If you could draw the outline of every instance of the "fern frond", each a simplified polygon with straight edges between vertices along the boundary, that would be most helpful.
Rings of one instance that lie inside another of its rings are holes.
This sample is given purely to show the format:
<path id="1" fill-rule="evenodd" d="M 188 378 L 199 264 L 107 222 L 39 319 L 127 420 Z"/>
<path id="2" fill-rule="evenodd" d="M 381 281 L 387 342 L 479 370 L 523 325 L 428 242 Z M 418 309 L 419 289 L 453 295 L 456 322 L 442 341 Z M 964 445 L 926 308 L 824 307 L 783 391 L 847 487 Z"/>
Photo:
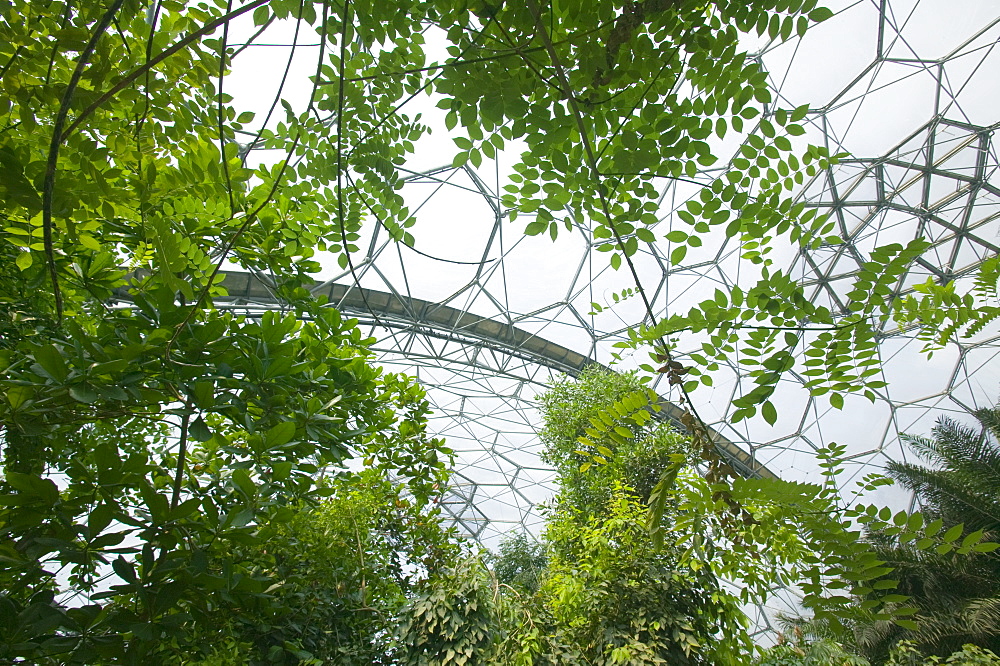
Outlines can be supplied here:
<path id="1" fill-rule="evenodd" d="M 975 278 L 974 287 L 975 293 L 981 298 L 998 297 L 998 283 L 1000 283 L 1000 255 L 989 258 L 982 262 L 979 268 L 979 271 Z"/>
<path id="2" fill-rule="evenodd" d="M 962 337 L 969 338 L 981 332 L 987 325 L 1000 318 L 1000 307 L 988 306 L 982 306 L 974 317 L 973 321 L 963 333 Z"/>

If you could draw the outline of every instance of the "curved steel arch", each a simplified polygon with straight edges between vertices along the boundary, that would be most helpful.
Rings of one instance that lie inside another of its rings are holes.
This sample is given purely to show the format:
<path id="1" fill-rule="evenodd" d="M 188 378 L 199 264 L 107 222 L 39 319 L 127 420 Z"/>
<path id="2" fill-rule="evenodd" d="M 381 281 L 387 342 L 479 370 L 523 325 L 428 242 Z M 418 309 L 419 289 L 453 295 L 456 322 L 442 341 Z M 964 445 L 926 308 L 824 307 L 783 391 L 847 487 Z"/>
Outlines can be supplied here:
<path id="1" fill-rule="evenodd" d="M 586 367 L 598 363 L 587 356 L 506 323 L 483 317 L 442 304 L 382 291 L 328 282 L 316 282 L 310 290 L 315 297 L 322 297 L 341 311 L 376 329 L 417 334 L 476 350 L 487 350 L 574 377 L 578 376 Z M 240 271 L 223 271 L 222 286 L 227 294 L 214 299 L 218 306 L 242 310 L 250 314 L 283 307 L 283 302 L 276 294 L 275 284 L 266 276 Z M 473 537 L 480 537 L 492 518 L 475 504 L 479 484 L 469 469 L 455 469 L 456 481 L 442 504 L 460 526 Z M 720 455 L 739 473 L 748 477 L 775 477 L 773 473 L 737 444 L 715 432 L 715 444 Z M 661 410 L 656 415 L 683 432 L 680 407 L 661 399 Z M 411 361 L 423 362 L 432 367 L 445 365 L 450 361 L 440 355 L 426 353 L 421 360 L 412 352 L 385 347 L 383 342 L 382 351 L 401 353 Z M 496 366 L 463 359 L 450 362 L 464 364 L 492 374 L 499 374 Z M 503 452 L 491 452 L 502 459 Z"/>

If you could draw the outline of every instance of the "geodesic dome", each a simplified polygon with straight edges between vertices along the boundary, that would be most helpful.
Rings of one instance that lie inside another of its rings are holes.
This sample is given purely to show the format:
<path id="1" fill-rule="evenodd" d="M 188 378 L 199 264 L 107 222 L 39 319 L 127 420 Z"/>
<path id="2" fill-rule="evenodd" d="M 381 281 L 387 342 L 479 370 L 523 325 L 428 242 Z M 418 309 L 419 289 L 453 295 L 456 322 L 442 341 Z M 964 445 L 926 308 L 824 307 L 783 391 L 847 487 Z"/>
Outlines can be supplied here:
<path id="1" fill-rule="evenodd" d="M 556 241 L 523 235 L 525 216 L 510 222 L 499 197 L 512 160 L 502 153 L 479 168 L 442 166 L 453 154 L 441 121 L 434 138 L 419 144 L 417 157 L 404 168 L 406 205 L 417 213 L 414 248 L 393 242 L 375 225 L 365 230 L 353 271 L 326 268 L 315 288 L 371 328 L 381 364 L 416 375 L 427 388 L 434 411 L 433 428 L 456 452 L 454 483 L 440 502 L 463 530 L 487 544 L 514 527 L 535 531 L 541 522 L 535 507 L 552 494 L 553 472 L 540 462 L 535 396 L 562 373 L 576 373 L 589 362 L 611 363 L 614 346 L 644 314 L 633 300 L 615 304 L 613 294 L 631 285 L 594 248 L 587 219 Z M 812 106 L 805 123 L 810 142 L 850 156 L 801 186 L 799 200 L 831 215 L 844 242 L 806 251 L 792 245 L 771 247 L 775 266 L 801 280 L 812 300 L 843 313 L 851 281 L 872 247 L 924 237 L 932 244 L 893 287 L 899 295 L 926 281 L 966 280 L 982 260 L 998 252 L 1000 186 L 993 132 L 1000 124 L 996 105 L 1000 7 L 976 0 L 873 0 L 827 3 L 836 14 L 798 39 L 747 45 L 767 70 L 775 98 L 783 107 Z M 701 388 L 691 397 L 706 423 L 741 449 L 748 466 L 793 479 L 815 479 L 815 448 L 834 441 L 847 445 L 851 471 L 840 479 L 844 485 L 889 459 L 905 458 L 898 432 L 926 432 L 938 416 L 994 403 L 997 396 L 1000 331 L 994 326 L 926 357 L 912 331 L 883 329 L 878 355 L 886 383 L 873 401 L 849 396 L 842 412 L 809 395 L 802 377 L 786 376 L 773 397 L 780 417 L 772 427 L 759 417 L 729 424 L 730 402 L 748 378 L 736 362 L 714 373 L 714 386 Z M 689 251 L 682 265 L 670 266 L 668 244 L 641 249 L 634 261 L 658 316 L 689 309 L 722 286 L 753 278 L 736 244 L 721 237 Z M 725 165 L 699 173 L 694 183 L 672 182 L 662 191 L 658 236 L 670 229 L 677 208 L 725 169 Z M 230 290 L 236 307 L 272 307 L 265 276 L 252 276 Z M 626 355 L 615 367 L 629 370 L 644 360 Z M 735 154 L 737 143 L 720 142 L 718 154 Z M 662 377 L 653 386 L 669 400 L 670 388 Z M 592 303 L 614 306 L 595 313 Z"/>

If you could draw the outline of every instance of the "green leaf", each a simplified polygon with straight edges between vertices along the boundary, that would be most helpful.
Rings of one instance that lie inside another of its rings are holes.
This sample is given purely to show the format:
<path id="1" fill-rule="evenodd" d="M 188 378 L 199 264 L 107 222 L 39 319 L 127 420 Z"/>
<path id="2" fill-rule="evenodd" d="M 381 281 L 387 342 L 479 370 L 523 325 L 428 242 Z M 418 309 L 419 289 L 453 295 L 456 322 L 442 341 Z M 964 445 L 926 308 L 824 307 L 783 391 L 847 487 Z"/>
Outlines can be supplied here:
<path id="1" fill-rule="evenodd" d="M 289 442 L 295 434 L 296 430 L 296 424 L 291 421 L 286 421 L 280 423 L 269 429 L 265 438 L 268 448 L 274 448 L 279 447 Z"/>
<path id="2" fill-rule="evenodd" d="M 799 37 L 803 37 L 806 33 L 808 29 L 809 25 L 808 18 L 804 16 L 798 16 L 796 23 L 796 33 Z"/>
<path id="3" fill-rule="evenodd" d="M 214 394 L 214 382 L 210 381 L 199 381 L 194 384 L 192 394 L 196 406 L 201 409 L 210 409 L 215 405 Z"/>
<path id="4" fill-rule="evenodd" d="M 35 359 L 42 367 L 51 378 L 58 382 L 64 382 L 68 376 L 69 371 L 59 350 L 52 344 L 48 344 L 36 348 L 34 355 Z"/>
<path id="5" fill-rule="evenodd" d="M 819 7 L 809 13 L 809 19 L 814 22 L 819 22 L 826 21 L 834 15 L 833 11 L 825 7 Z"/>
<path id="6" fill-rule="evenodd" d="M 138 578 L 135 572 L 134 565 L 126 560 L 121 555 L 112 562 L 112 568 L 119 577 L 127 583 L 134 584 L 138 582 Z"/>
<path id="7" fill-rule="evenodd" d="M 6 398 L 11 407 L 16 410 L 32 397 L 34 391 L 28 386 L 10 386 L 6 391 Z"/>
<path id="8" fill-rule="evenodd" d="M 33 474 L 24 474 L 12 471 L 5 471 L 5 479 L 7 484 L 24 494 L 37 499 L 49 506 L 55 505 L 59 498 L 59 489 L 51 479 L 44 479 Z"/>
<path id="9" fill-rule="evenodd" d="M 234 484 L 247 498 L 252 498 L 256 496 L 256 486 L 251 479 L 249 472 L 244 469 L 237 469 L 233 471 L 231 478 Z"/>
<path id="10" fill-rule="evenodd" d="M 214 435 L 207 425 L 202 416 L 199 415 L 189 426 L 189 432 L 191 436 L 195 441 L 206 442 L 210 440 Z"/>
<path id="11" fill-rule="evenodd" d="M 168 517 L 168 521 L 175 521 L 180 520 L 194 513 L 201 505 L 203 499 L 195 497 L 180 503 L 177 507 L 169 512 Z"/>
<path id="12" fill-rule="evenodd" d="M 548 225 L 546 221 L 535 220 L 526 226 L 524 233 L 529 236 L 535 236 L 541 234 L 547 229 Z"/>
<path id="13" fill-rule="evenodd" d="M 761 407 L 761 414 L 765 421 L 771 425 L 775 425 L 777 418 L 777 412 L 774 404 L 770 401 L 766 401 Z"/>
<path id="14" fill-rule="evenodd" d="M 961 545 L 961 547 L 968 547 L 973 545 L 979 542 L 983 537 L 983 530 L 977 530 L 977 531 L 970 533 L 963 538 Z"/>
<path id="15" fill-rule="evenodd" d="M 82 403 L 89 404 L 95 403 L 99 400 L 99 396 L 95 390 L 88 383 L 83 383 L 69 387 L 69 395 L 75 400 Z"/>
<path id="16" fill-rule="evenodd" d="M 941 538 L 944 543 L 951 543 L 958 539 L 962 535 L 964 528 L 964 524 L 960 523 L 960 524 L 955 525 L 946 531 Z"/>

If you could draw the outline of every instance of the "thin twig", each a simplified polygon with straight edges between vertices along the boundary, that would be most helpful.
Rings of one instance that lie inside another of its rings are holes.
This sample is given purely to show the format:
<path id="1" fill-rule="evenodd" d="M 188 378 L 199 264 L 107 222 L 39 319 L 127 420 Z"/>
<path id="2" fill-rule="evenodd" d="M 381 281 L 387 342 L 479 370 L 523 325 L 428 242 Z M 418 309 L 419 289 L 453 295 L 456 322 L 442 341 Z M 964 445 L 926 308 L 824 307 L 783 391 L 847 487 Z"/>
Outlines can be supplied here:
<path id="1" fill-rule="evenodd" d="M 426 90 L 444 75 L 444 71 L 440 71 L 417 90 L 395 106 L 392 110 L 379 119 L 373 126 L 369 128 L 359 141 L 357 141 L 357 146 L 361 146 L 390 118 L 400 111 L 400 109 Z M 469 45 L 465 47 L 457 57 L 457 60 L 463 58 L 467 52 L 476 45 L 474 39 Z M 490 18 L 478 35 L 483 37 L 494 19 Z M 348 155 L 349 159 L 353 154 L 353 149 Z"/>
<path id="2" fill-rule="evenodd" d="M 633 261 L 626 251 L 624 242 L 613 221 L 605 190 L 597 164 L 597 159 L 580 110 L 559 57 L 542 21 L 541 13 L 536 0 L 527 0 L 527 4 L 535 19 L 536 31 L 545 44 L 563 89 L 563 93 L 574 115 L 585 150 L 588 164 L 596 184 L 603 214 L 628 267 L 638 292 L 641 297 L 650 323 L 655 324 L 656 319 L 650 302 Z M 712 433 L 698 413 L 683 383 L 679 383 L 679 388 L 686 407 L 701 431 L 701 435 Z M 659 352 L 670 362 L 672 360 L 669 347 L 662 337 L 659 342 L 660 348 Z M 715 444 L 714 439 L 709 435 L 711 442 Z"/>
<path id="3" fill-rule="evenodd" d="M 260 44 L 254 44 L 254 41 L 259 37 L 272 25 L 275 20 L 275 15 L 271 15 L 263 25 L 245 42 L 241 44 L 235 44 L 232 46 L 239 46 L 234 52 L 231 59 L 235 60 L 244 50 L 251 46 L 260 46 Z"/>
<path id="4" fill-rule="evenodd" d="M 116 0 L 102 17 L 85 48 L 81 54 L 61 101 L 55 122 L 49 148 L 48 157 L 43 187 L 42 219 L 43 223 L 43 244 L 53 289 L 53 295 L 57 321 L 61 321 L 63 306 L 54 251 L 52 210 L 55 187 L 56 171 L 59 150 L 62 142 L 62 129 L 67 117 L 71 102 L 84 70 L 95 50 L 97 43 L 109 26 L 114 16 L 123 4 L 123 0 Z"/>
<path id="5" fill-rule="evenodd" d="M 865 319 L 860 319 L 853 322 L 823 326 L 812 327 L 806 326 L 771 326 L 734 323 L 729 324 L 729 328 L 744 330 L 764 330 L 794 332 L 803 332 L 808 333 L 830 331 L 837 331 L 850 328 L 856 326 L 861 323 Z M 695 330 L 695 326 L 691 326 L 675 329 L 671 329 L 664 335 L 670 335 L 681 332 L 691 332 Z"/>
<path id="6" fill-rule="evenodd" d="M 337 194 L 338 216 L 342 251 L 346 257 L 349 269 L 356 285 L 360 288 L 360 283 L 350 253 L 346 229 L 343 184 L 343 147 L 345 92 L 345 81 L 344 76 L 346 55 L 347 29 L 349 18 L 349 0 L 344 0 L 341 21 L 340 48 L 338 71 L 339 84 L 338 89 L 337 140 Z M 362 296 L 364 298 L 363 290 L 361 290 Z"/>
<path id="7" fill-rule="evenodd" d="M 59 39 L 57 37 L 52 46 L 51 54 L 48 63 L 44 80 L 44 85 L 47 86 L 50 84 L 56 58 L 60 51 Z M 60 30 L 65 30 L 72 15 L 73 6 L 70 2 L 63 13 Z"/>
<path id="8" fill-rule="evenodd" d="M 164 356 L 169 358 L 170 351 L 183 329 L 191 320 L 195 313 L 201 306 L 229 254 L 236 242 L 246 230 L 257 218 L 262 209 L 269 204 L 280 186 L 284 173 L 288 166 L 288 159 L 294 152 L 301 138 L 302 132 L 298 132 L 280 169 L 268 194 L 263 201 L 247 218 L 237 230 L 223 248 L 220 257 L 206 283 L 184 320 L 178 324 L 171 338 L 165 348 Z"/>
<path id="9" fill-rule="evenodd" d="M 217 107 L 219 142 L 223 172 L 229 204 L 230 218 L 236 214 L 236 206 L 233 193 L 232 181 L 226 151 L 225 128 L 225 108 L 223 102 L 223 87 L 225 76 L 227 57 L 226 53 L 229 33 L 229 22 L 223 26 L 223 33 L 219 51 L 220 55 L 218 78 Z M 230 13 L 232 9 L 232 0 L 227 0 L 226 13 Z"/>
<path id="10" fill-rule="evenodd" d="M 270 190 L 262 203 L 248 215 L 246 219 L 229 240 L 221 251 L 219 259 L 205 285 L 200 292 L 198 298 L 182 322 L 177 325 L 171 338 L 166 345 L 164 355 L 168 358 L 172 347 L 185 327 L 191 320 L 203 303 L 217 276 L 236 242 L 256 219 L 260 212 L 268 205 L 279 189 L 283 177 L 302 137 L 303 132 L 301 128 L 296 134 Z M 314 81 L 310 96 L 309 107 L 313 105 L 318 87 Z M 326 11 L 324 9 L 324 21 L 323 34 L 325 38 Z"/>
<path id="11" fill-rule="evenodd" d="M 178 455 L 170 507 L 172 510 L 176 508 L 179 502 L 185 466 L 186 453 L 190 418 L 190 411 L 186 410 L 183 415 L 180 432 Z"/>
<path id="12" fill-rule="evenodd" d="M 302 16 L 305 0 L 300 0 L 299 12 L 296 20 L 294 33 L 292 42 L 285 68 L 276 93 L 262 124 L 260 125 L 260 129 L 254 136 L 250 143 L 246 145 L 243 155 L 242 161 L 244 166 L 252 150 L 254 150 L 261 139 L 262 134 L 266 129 L 275 110 L 281 99 L 281 96 L 287 81 L 294 56 L 299 36 L 300 29 L 302 22 Z"/>
<path id="13" fill-rule="evenodd" d="M 11 57 L 8 61 L 0 71 L 0 81 L 4 77 L 11 67 L 16 60 L 23 51 L 25 47 L 23 45 L 19 45 L 15 50 Z"/>
<path id="14" fill-rule="evenodd" d="M 546 46 L 531 47 L 523 49 L 511 45 L 511 50 L 506 52 L 499 52 L 492 55 L 466 59 L 461 59 L 461 55 L 450 62 L 421 67 L 350 78 L 347 82 L 358 82 L 398 76 L 404 76 L 410 74 L 427 72 L 459 67 L 482 62 L 488 62 L 545 50 Z M 588 30 L 572 34 L 553 43 L 559 45 L 572 42 L 576 39 L 586 37 L 598 32 L 608 25 L 610 21 Z M 333 85 L 332 80 L 319 85 Z"/>
<path id="15" fill-rule="evenodd" d="M 149 22 L 149 34 L 146 41 L 145 54 L 145 63 L 149 63 L 152 57 L 153 41 L 158 23 L 161 7 L 161 3 L 157 1 L 151 18 Z M 151 70 L 147 69 L 144 76 L 144 97 L 145 101 L 143 113 L 136 122 L 136 129 L 135 134 L 137 140 L 143 125 L 149 114 L 151 98 L 149 90 L 150 88 L 150 76 Z"/>

